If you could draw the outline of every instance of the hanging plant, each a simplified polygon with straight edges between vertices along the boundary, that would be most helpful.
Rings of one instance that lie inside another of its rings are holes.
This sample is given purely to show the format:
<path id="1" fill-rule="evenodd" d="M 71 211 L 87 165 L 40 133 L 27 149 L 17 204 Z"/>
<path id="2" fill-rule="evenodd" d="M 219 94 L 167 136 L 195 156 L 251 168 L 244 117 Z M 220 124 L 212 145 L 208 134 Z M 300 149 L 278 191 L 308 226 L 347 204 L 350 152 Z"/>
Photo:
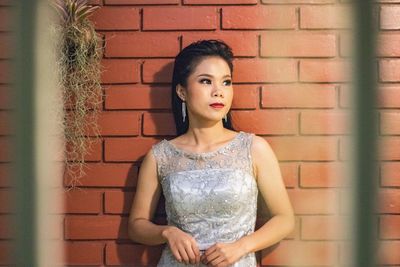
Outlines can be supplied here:
<path id="1" fill-rule="evenodd" d="M 57 61 L 63 97 L 64 111 L 64 116 L 63 125 L 66 144 L 65 151 L 65 172 L 71 179 L 69 186 L 75 187 L 81 177 L 85 174 L 84 170 L 85 164 L 85 157 L 90 151 L 93 145 L 99 137 L 99 127 L 97 123 L 97 116 L 100 110 L 103 97 L 101 85 L 101 66 L 100 64 L 103 52 L 102 41 L 95 31 L 94 26 L 88 18 L 99 6 L 89 6 L 85 0 L 57 0 L 51 3 L 59 15 L 59 23 L 54 27 L 60 37 L 57 47 Z M 95 138 L 87 138 L 88 133 Z"/>

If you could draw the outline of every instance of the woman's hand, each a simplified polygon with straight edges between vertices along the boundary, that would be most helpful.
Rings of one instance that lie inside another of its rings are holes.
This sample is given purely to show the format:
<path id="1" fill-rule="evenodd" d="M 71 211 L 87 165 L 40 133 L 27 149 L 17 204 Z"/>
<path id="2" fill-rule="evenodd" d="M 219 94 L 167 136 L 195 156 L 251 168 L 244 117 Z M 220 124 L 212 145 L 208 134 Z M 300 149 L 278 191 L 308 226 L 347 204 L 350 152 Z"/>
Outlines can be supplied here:
<path id="1" fill-rule="evenodd" d="M 197 244 L 196 240 L 190 235 L 185 232 L 174 226 L 172 226 L 164 230 L 162 235 L 166 239 L 171 251 L 176 259 L 180 262 L 184 261 L 187 264 L 198 264 L 200 261 L 200 253 Z"/>
<path id="2" fill-rule="evenodd" d="M 240 242 L 237 241 L 232 243 L 217 243 L 207 249 L 200 259 L 203 264 L 207 264 L 208 266 L 217 267 L 223 267 L 230 266 L 237 261 L 247 253 Z"/>

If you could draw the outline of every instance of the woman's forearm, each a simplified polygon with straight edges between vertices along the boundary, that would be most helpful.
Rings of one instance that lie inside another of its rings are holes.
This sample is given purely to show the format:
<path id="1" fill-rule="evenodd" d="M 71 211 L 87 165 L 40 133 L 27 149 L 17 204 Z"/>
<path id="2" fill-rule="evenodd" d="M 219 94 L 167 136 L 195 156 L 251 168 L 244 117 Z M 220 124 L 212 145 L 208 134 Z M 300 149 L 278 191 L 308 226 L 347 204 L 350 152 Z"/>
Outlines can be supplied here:
<path id="1" fill-rule="evenodd" d="M 276 215 L 268 221 L 261 227 L 256 231 L 246 236 L 242 237 L 239 241 L 242 245 L 246 253 L 255 252 L 268 247 L 280 241 L 281 240 L 293 231 L 295 223 L 295 218 L 283 215 Z"/>
<path id="2" fill-rule="evenodd" d="M 151 245 L 157 245 L 167 243 L 166 234 L 170 228 L 174 226 L 168 225 L 158 225 L 146 219 L 136 219 L 130 223 L 129 221 L 128 234 L 129 238 L 134 241 L 142 244 Z"/>

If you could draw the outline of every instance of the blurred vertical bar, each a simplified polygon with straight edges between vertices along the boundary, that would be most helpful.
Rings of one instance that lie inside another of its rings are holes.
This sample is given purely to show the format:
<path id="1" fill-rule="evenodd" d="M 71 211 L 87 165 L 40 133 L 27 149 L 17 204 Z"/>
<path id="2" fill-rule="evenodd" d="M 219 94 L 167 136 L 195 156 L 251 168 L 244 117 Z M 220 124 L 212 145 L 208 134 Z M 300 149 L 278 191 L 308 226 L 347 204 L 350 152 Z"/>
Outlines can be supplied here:
<path id="1" fill-rule="evenodd" d="M 63 133 L 61 125 L 63 110 L 58 82 L 54 45 L 57 35 L 53 33 L 51 25 L 54 20 L 54 15 L 51 11 L 47 0 L 32 1 L 19 1 L 16 5 L 16 47 L 14 73 L 16 111 L 14 120 L 16 124 L 14 182 L 15 180 L 16 226 L 15 260 L 16 266 L 55 266 L 63 263 L 63 233 L 62 229 L 63 199 L 62 175 L 63 171 Z"/>
<path id="2" fill-rule="evenodd" d="M 14 260 L 17 266 L 37 266 L 36 242 L 37 243 L 35 216 L 37 212 L 35 203 L 36 197 L 36 192 L 34 154 L 35 146 L 34 125 L 35 119 L 34 108 L 34 85 L 35 81 L 34 70 L 34 46 L 35 38 L 34 33 L 36 25 L 35 14 L 37 1 L 32 0 L 30 1 L 17 1 L 15 4 L 15 41 L 16 49 L 13 76 L 15 88 L 15 103 L 16 109 L 14 121 L 15 123 L 15 143 L 12 145 L 15 151 L 13 160 L 15 164 L 13 181 L 15 182 L 15 208 L 16 215 L 15 220 L 16 230 L 15 256 Z"/>
<path id="3" fill-rule="evenodd" d="M 355 87 L 356 91 L 355 96 L 355 118 L 354 122 L 356 123 L 355 132 L 354 154 L 355 158 L 355 181 L 354 188 L 355 218 L 353 227 L 354 231 L 354 266 L 364 267 L 377 266 L 377 238 L 376 227 L 377 187 L 378 171 L 377 164 L 378 157 L 377 142 L 378 139 L 376 101 L 377 94 L 376 90 L 377 86 L 376 72 L 377 72 L 375 56 L 376 21 L 374 20 L 373 1 L 369 0 L 357 0 L 354 2 L 355 22 L 355 34 L 354 67 Z"/>

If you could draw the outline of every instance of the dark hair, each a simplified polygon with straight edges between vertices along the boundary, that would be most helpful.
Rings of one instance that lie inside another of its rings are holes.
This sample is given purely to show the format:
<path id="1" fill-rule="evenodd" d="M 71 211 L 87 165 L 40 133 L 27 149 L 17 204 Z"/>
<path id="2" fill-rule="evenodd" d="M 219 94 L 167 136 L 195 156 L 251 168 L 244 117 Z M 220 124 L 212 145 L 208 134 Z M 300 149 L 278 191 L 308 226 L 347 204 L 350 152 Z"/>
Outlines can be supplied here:
<path id="1" fill-rule="evenodd" d="M 171 90 L 171 104 L 175 122 L 176 130 L 178 136 L 187 132 L 189 125 L 189 119 L 187 115 L 184 123 L 183 121 L 182 110 L 182 101 L 178 96 L 176 92 L 176 86 L 179 84 L 186 88 L 187 86 L 187 80 L 201 61 L 207 57 L 217 56 L 223 58 L 229 66 L 232 76 L 233 70 L 233 66 L 232 62 L 233 56 L 232 50 L 224 41 L 217 39 L 212 39 L 208 40 L 200 40 L 192 43 L 183 49 L 175 58 Z M 223 121 L 224 128 L 234 130 L 231 121 L 230 110 L 227 115 L 227 122 Z"/>

